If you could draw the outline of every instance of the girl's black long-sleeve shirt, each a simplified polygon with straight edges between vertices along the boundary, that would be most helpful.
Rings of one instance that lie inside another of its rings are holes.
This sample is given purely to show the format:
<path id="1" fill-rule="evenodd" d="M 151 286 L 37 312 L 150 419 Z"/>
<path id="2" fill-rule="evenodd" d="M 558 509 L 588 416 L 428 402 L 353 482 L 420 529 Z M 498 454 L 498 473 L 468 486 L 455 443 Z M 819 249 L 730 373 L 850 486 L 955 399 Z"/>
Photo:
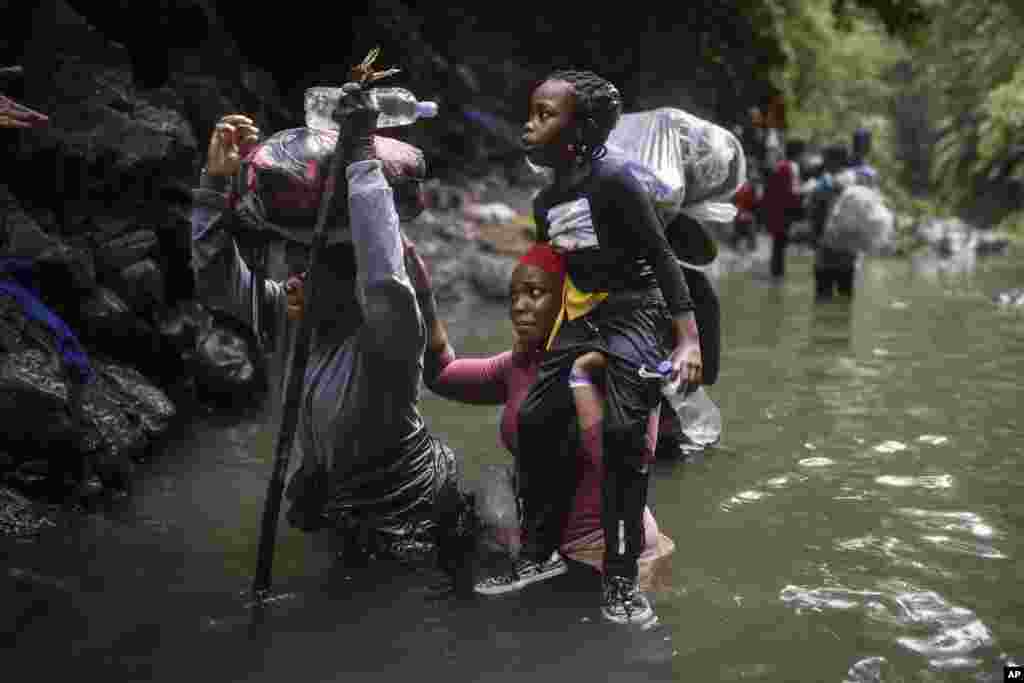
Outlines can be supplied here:
<path id="1" fill-rule="evenodd" d="M 539 238 L 565 253 L 568 273 L 577 288 L 585 292 L 613 292 L 660 289 L 670 314 L 674 316 L 693 310 L 693 304 L 679 263 L 667 239 L 664 226 L 647 191 L 632 174 L 624 161 L 607 157 L 594 162 L 592 172 L 584 181 L 569 189 L 545 188 L 533 202 Z"/>

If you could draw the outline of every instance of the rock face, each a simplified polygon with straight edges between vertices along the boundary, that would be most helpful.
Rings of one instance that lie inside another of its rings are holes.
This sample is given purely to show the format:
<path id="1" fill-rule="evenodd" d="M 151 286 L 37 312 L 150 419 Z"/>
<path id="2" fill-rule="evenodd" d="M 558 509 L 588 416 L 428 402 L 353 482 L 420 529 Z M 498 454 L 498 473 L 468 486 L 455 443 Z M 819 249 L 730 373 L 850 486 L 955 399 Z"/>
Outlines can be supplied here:
<path id="1" fill-rule="evenodd" d="M 6 19 L 25 28 L 16 60 L 26 68 L 24 82 L 0 85 L 6 93 L 49 115 L 49 126 L 28 131 L 0 130 L 0 143 L 8 161 L 0 185 L 0 257 L 32 261 L 39 302 L 73 331 L 85 349 L 99 378 L 76 404 L 51 330 L 25 323 L 25 310 L 11 297 L 1 297 L 10 325 L 0 327 L 0 409 L 9 428 L 1 440 L 0 478 L 35 493 L 62 491 L 71 484 L 95 491 L 124 480 L 180 410 L 172 400 L 196 400 L 236 405 L 266 389 L 265 371 L 249 331 L 195 301 L 190 263 L 190 198 L 213 126 L 223 114 L 241 112 L 254 116 L 265 133 L 301 124 L 301 111 L 284 107 L 275 79 L 266 71 L 245 63 L 223 17 L 230 3 L 166 1 L 155 20 L 139 10 L 147 4 L 46 1 L 18 6 Z M 471 281 L 468 255 L 482 248 L 510 255 L 521 251 L 522 228 L 501 232 L 498 224 L 520 218 L 519 210 L 496 202 L 508 183 L 492 182 L 468 189 L 434 182 L 435 209 L 407 228 L 431 260 L 439 300 L 462 296 L 461 283 Z M 140 47 L 139 35 L 156 20 L 169 35 L 152 34 L 152 45 Z M 508 283 L 485 282 L 484 290 L 503 297 Z M 133 26 L 134 35 L 116 33 L 114 19 Z M 242 35 L 251 50 L 254 36 Z M 482 240 L 481 225 L 493 238 Z"/>
<path id="2" fill-rule="evenodd" d="M 930 218 L 916 226 L 915 233 L 918 239 L 926 244 L 941 256 L 953 256 L 976 248 L 978 237 L 978 231 L 972 226 L 957 218 L 948 219 Z"/>

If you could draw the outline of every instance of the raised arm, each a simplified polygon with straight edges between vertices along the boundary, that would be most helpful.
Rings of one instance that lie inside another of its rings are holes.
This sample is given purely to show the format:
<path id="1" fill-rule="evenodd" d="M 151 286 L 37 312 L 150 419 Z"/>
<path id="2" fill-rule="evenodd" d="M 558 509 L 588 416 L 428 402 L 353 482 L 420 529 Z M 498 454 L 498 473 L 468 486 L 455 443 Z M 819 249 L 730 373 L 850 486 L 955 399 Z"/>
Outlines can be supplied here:
<path id="1" fill-rule="evenodd" d="M 233 115 L 224 117 L 214 130 L 210 144 L 207 162 L 200 180 L 200 186 L 193 193 L 191 248 L 197 295 L 207 305 L 221 309 L 250 326 L 253 320 L 252 299 L 253 276 L 228 228 L 228 222 L 231 218 L 228 205 L 227 187 L 231 177 L 237 171 L 241 152 L 258 139 L 258 131 L 246 116 Z M 269 314 L 264 320 L 263 333 L 278 336 L 283 333 L 286 301 L 283 284 L 266 279 L 262 284 Z"/>
<path id="2" fill-rule="evenodd" d="M 448 337 L 446 326 L 437 314 L 434 294 L 427 266 L 417 251 L 414 244 L 403 236 L 406 267 L 414 287 L 426 324 L 428 337 L 424 361 L 424 381 L 428 388 L 444 398 L 469 404 L 503 404 L 507 399 L 507 373 L 515 355 L 509 352 L 482 359 L 457 359 Z"/>

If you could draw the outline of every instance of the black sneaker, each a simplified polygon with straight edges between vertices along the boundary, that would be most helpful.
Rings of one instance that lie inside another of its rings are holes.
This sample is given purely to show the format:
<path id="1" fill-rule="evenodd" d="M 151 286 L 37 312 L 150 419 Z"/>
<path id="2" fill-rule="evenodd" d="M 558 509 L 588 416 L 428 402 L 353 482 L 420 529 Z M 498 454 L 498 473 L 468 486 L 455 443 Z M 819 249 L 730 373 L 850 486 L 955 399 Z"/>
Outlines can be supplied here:
<path id="1" fill-rule="evenodd" d="M 634 624 L 650 627 L 657 623 L 657 618 L 649 601 L 638 589 L 636 580 L 632 580 L 625 577 L 613 576 L 606 576 L 603 581 L 602 603 L 601 610 L 602 616 L 608 621 L 619 624 Z"/>
<path id="2" fill-rule="evenodd" d="M 486 595 L 497 595 L 520 590 L 531 584 L 561 575 L 568 571 L 568 566 L 556 550 L 546 561 L 540 563 L 526 559 L 520 559 L 511 572 L 482 580 L 474 585 L 474 591 L 479 594 Z"/>

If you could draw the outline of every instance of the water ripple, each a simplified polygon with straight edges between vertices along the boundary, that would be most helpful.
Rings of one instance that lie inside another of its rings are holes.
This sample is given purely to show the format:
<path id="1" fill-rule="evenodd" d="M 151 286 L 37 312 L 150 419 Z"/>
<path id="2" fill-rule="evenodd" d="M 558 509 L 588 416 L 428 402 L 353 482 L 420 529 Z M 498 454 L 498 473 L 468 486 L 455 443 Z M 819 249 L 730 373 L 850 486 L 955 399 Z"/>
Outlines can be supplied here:
<path id="1" fill-rule="evenodd" d="M 834 461 L 825 457 L 811 457 L 799 460 L 797 464 L 807 467 L 825 467 L 834 464 Z"/>
<path id="2" fill-rule="evenodd" d="M 914 525 L 925 530 L 936 531 L 957 531 L 967 533 L 980 538 L 1002 537 L 1003 534 L 992 527 L 978 514 L 966 511 L 941 511 L 912 508 L 900 508 L 895 511 L 904 517 L 914 520 Z"/>
<path id="3" fill-rule="evenodd" d="M 940 549 L 961 554 L 969 555 L 989 559 L 1006 559 L 1007 556 L 990 545 L 974 543 L 959 540 L 943 535 L 926 535 L 921 538 L 933 544 Z"/>
<path id="4" fill-rule="evenodd" d="M 945 578 L 953 578 L 949 572 L 937 567 L 927 564 L 920 559 L 921 549 L 903 540 L 892 536 L 882 537 L 869 534 L 865 536 L 838 541 L 834 544 L 837 550 L 848 552 L 862 552 L 883 558 L 893 566 L 907 568 L 930 575 Z"/>
<path id="5" fill-rule="evenodd" d="M 807 476 L 797 475 L 785 475 L 772 478 L 765 481 L 764 486 L 775 489 L 780 489 L 797 484 L 801 483 L 807 480 Z"/>
<path id="6" fill-rule="evenodd" d="M 980 661 L 972 656 L 982 649 L 994 646 L 995 640 L 989 629 L 972 610 L 951 604 L 935 591 L 923 590 L 895 581 L 892 586 L 882 586 L 883 590 L 856 590 L 840 586 L 810 587 L 789 585 L 780 590 L 780 600 L 799 615 L 807 611 L 814 612 L 862 610 L 868 619 L 888 624 L 906 633 L 895 638 L 895 642 L 904 648 L 927 659 L 929 667 L 938 670 L 945 670 L 975 667 Z M 877 680 L 854 674 L 868 674 L 879 669 L 881 662 L 875 657 L 855 664 L 846 675 L 853 680 Z"/>
<path id="7" fill-rule="evenodd" d="M 846 680 L 842 683 L 882 683 L 882 666 L 888 662 L 885 657 L 870 657 L 858 661 L 849 669 L 846 675 Z"/>
<path id="8" fill-rule="evenodd" d="M 875 481 L 880 484 L 896 487 L 918 487 L 928 489 L 945 489 L 952 488 L 953 484 L 953 475 L 943 474 L 941 475 L 901 476 L 887 475 L 882 475 L 875 478 Z"/>
<path id="9" fill-rule="evenodd" d="M 729 511 L 735 506 L 756 502 L 771 494 L 755 490 L 749 490 L 740 492 L 734 495 L 727 501 L 721 504 L 720 507 L 723 511 Z"/>

